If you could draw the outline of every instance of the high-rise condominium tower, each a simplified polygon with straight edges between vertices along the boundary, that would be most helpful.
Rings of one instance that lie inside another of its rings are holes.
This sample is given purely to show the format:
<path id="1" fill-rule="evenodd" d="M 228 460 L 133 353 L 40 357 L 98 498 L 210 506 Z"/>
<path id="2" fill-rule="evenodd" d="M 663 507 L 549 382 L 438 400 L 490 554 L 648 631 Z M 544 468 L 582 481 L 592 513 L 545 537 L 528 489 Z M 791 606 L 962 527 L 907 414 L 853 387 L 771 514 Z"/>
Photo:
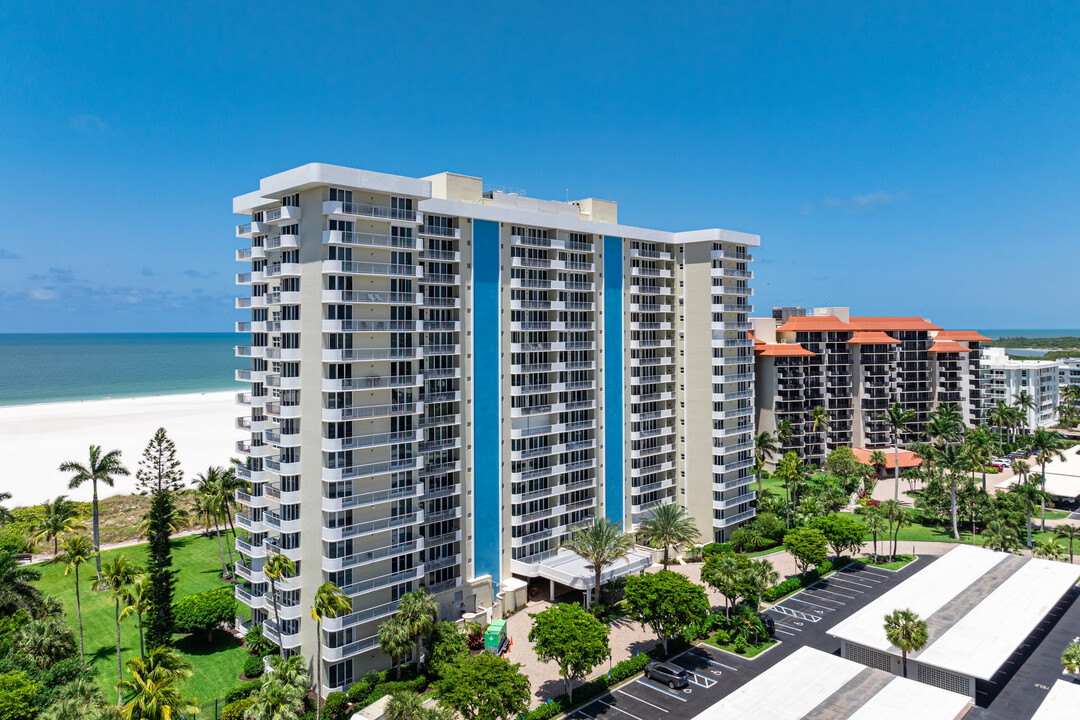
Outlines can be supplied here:
<path id="1" fill-rule="evenodd" d="M 251 491 L 240 496 L 244 584 L 236 592 L 272 640 L 313 659 L 317 637 L 308 613 L 316 587 L 332 580 L 352 598 L 352 614 L 323 623 L 324 692 L 345 687 L 369 668 L 389 663 L 378 650 L 377 631 L 405 592 L 422 587 L 437 595 L 445 618 L 489 609 L 510 580 L 576 587 L 555 563 L 558 547 L 589 517 L 606 515 L 632 530 L 660 504 L 684 505 L 706 540 L 722 539 L 750 516 L 754 362 L 748 319 L 750 248 L 759 237 L 717 229 L 674 233 L 618 225 L 616 204 L 600 200 L 548 202 L 482 188 L 481 179 L 448 173 L 418 179 L 312 163 L 263 179 L 258 190 L 234 199 L 234 211 L 251 217 L 236 233 L 251 242 L 236 255 L 252 267 L 236 279 L 251 290 L 237 302 L 252 315 L 237 327 L 252 339 L 236 351 L 252 363 L 237 376 L 252 385 L 239 399 L 251 439 L 241 444 Z M 279 626 L 263 564 L 276 553 L 296 561 L 297 575 L 277 581 Z"/>

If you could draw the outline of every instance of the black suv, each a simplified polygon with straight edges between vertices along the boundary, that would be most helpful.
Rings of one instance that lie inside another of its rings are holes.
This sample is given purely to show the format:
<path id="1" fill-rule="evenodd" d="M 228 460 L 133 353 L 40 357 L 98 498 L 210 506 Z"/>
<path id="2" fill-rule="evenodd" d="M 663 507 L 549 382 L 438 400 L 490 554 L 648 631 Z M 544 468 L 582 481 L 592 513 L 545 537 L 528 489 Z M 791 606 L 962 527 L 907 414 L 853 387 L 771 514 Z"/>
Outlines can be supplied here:
<path id="1" fill-rule="evenodd" d="M 688 684 L 688 674 L 686 670 L 672 664 L 656 662 L 650 662 L 647 666 L 644 672 L 646 678 L 666 684 L 673 689 L 686 687 Z"/>
<path id="2" fill-rule="evenodd" d="M 759 616 L 766 630 L 767 634 L 771 637 L 775 635 L 775 622 L 771 615 L 764 613 L 760 613 Z"/>

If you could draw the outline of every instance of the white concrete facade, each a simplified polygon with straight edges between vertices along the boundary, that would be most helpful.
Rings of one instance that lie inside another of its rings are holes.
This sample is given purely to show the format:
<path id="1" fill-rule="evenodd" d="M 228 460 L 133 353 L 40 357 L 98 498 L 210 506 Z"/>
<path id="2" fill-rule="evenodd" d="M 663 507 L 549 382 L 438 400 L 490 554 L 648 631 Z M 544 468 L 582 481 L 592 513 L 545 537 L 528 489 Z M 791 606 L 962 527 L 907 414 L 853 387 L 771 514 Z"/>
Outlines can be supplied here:
<path id="1" fill-rule="evenodd" d="M 1012 406 L 1021 392 L 1027 392 L 1032 398 L 1035 406 L 1026 410 L 1026 424 L 1027 428 L 1050 427 L 1057 423 L 1057 408 L 1059 400 L 1059 386 L 1064 365 L 1059 361 L 1034 360 L 1020 360 L 1007 357 L 1005 348 L 987 348 L 984 355 L 984 394 L 989 404 L 999 401 Z"/>
<path id="2" fill-rule="evenodd" d="M 592 198 L 566 203 L 482 190 L 482 179 L 449 173 L 411 178 L 314 163 L 265 178 L 257 191 L 234 198 L 234 212 L 251 217 L 235 233 L 251 242 L 235 254 L 251 266 L 236 282 L 251 289 L 236 305 L 252 315 L 236 326 L 252 340 L 236 350 L 252 364 L 236 376 L 251 387 L 236 398 L 245 413 L 236 423 L 251 436 L 237 446 L 251 490 L 239 496 L 243 584 L 235 592 L 273 641 L 311 658 L 322 643 L 324 692 L 343 689 L 369 668 L 389 665 L 378 649 L 377 627 L 395 612 L 401 595 L 420 586 L 438 595 L 444 618 L 489 610 L 495 601 L 492 578 L 540 577 L 539 566 L 589 517 L 606 514 L 631 529 L 661 502 L 684 505 L 707 539 L 722 537 L 749 518 L 753 369 L 747 332 L 749 247 L 760 244 L 757 236 L 717 229 L 675 233 L 618 225 L 616 204 Z M 325 580 L 343 587 L 353 600 L 352 615 L 325 622 L 321 639 L 307 615 L 315 589 Z M 263 566 L 277 552 L 299 562 L 298 576 L 278 582 L 279 629 Z M 685 305 L 691 291 L 706 299 L 701 305 Z"/>

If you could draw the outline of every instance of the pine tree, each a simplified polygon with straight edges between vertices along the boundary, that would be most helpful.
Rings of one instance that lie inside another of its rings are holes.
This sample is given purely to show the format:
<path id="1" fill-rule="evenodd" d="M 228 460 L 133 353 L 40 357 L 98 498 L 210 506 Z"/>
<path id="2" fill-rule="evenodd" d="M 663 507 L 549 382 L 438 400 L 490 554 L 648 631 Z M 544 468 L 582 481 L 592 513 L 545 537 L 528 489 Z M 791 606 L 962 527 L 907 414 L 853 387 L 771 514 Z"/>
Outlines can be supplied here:
<path id="1" fill-rule="evenodd" d="M 151 505 L 148 517 L 148 550 L 147 573 L 150 583 L 147 614 L 145 625 L 147 643 L 151 648 L 171 645 L 173 630 L 172 603 L 175 580 L 171 557 L 171 532 L 176 513 L 176 507 L 173 494 L 183 487 L 183 473 L 176 458 L 175 447 L 163 428 L 159 428 L 145 449 L 137 472 L 138 484 L 141 490 L 151 496 Z"/>

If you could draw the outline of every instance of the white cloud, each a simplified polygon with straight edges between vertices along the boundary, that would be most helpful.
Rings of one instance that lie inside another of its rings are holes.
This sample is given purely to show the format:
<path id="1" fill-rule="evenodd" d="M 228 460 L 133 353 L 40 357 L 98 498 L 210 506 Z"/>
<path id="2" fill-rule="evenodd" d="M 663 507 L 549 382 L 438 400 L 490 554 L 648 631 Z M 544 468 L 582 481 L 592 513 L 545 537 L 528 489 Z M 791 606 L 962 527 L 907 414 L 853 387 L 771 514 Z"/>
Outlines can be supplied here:
<path id="1" fill-rule="evenodd" d="M 35 288 L 29 292 L 31 298 L 35 300 L 46 301 L 55 299 L 57 297 L 57 293 L 52 290 L 44 288 Z"/>
<path id="2" fill-rule="evenodd" d="M 879 190 L 875 192 L 864 194 L 858 194 L 845 198 L 833 197 L 827 198 L 820 204 L 808 202 L 802 203 L 799 208 L 799 214 L 809 214 L 817 210 L 835 210 L 850 214 L 865 213 L 873 212 L 889 206 L 910 200 L 911 196 L 910 191 L 888 192 Z"/>
<path id="3" fill-rule="evenodd" d="M 90 132 L 92 131 L 101 132 L 105 131 L 108 127 L 107 123 L 98 116 L 93 114 L 81 114 L 71 118 L 71 124 L 74 129 L 83 132 Z"/>

